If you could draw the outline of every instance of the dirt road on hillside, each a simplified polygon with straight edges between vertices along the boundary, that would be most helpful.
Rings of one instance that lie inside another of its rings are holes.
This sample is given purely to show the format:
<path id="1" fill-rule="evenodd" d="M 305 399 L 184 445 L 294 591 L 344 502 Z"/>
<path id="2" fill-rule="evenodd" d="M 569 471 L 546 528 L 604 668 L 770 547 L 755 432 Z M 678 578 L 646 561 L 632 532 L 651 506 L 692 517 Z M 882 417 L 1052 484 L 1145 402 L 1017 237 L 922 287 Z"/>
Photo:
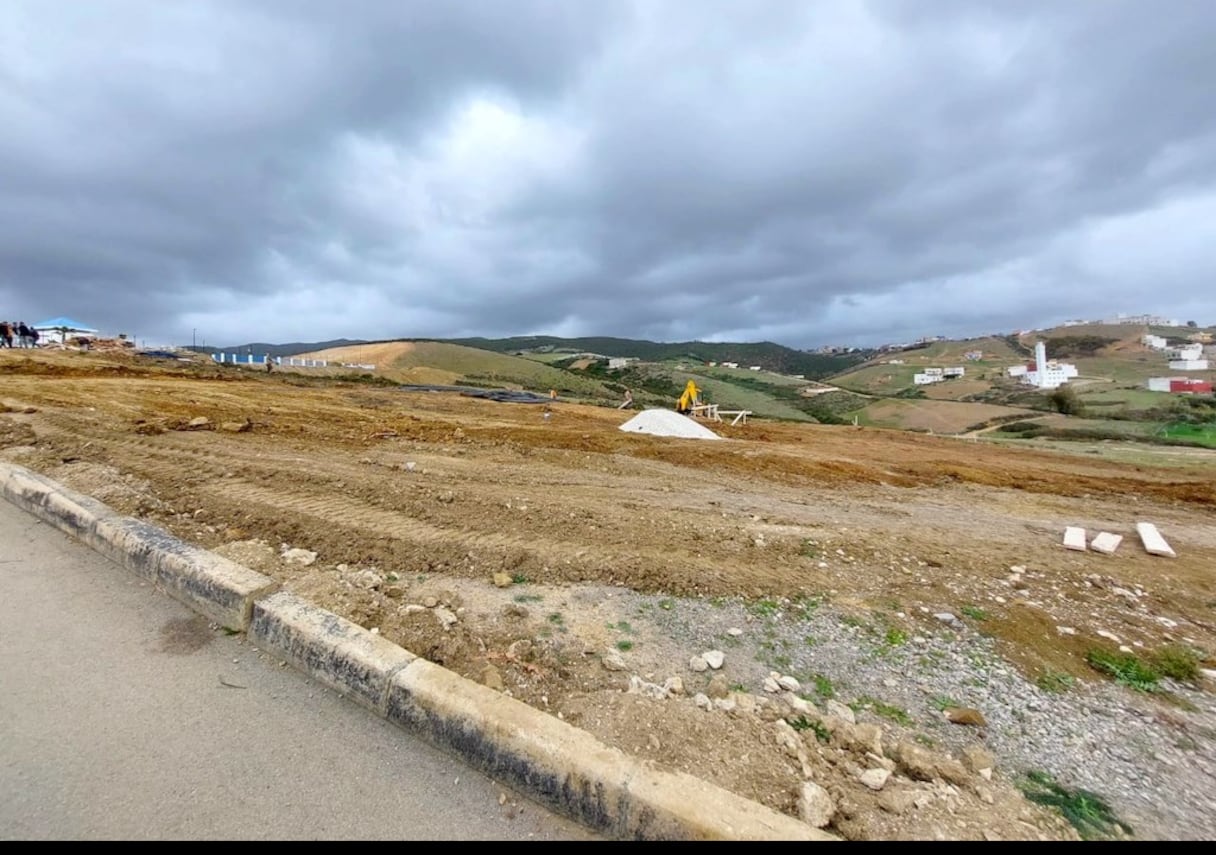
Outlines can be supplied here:
<path id="1" fill-rule="evenodd" d="M 883 430 L 755 422 L 711 427 L 731 441 L 715 443 L 642 436 L 616 430 L 631 414 L 562 402 L 545 420 L 542 407 L 225 367 L 98 353 L 0 353 L 0 455 L 279 579 L 287 587 L 423 656 L 575 723 L 611 744 L 815 822 L 853 838 L 1071 838 L 1075 833 L 1053 813 L 1025 801 L 1015 783 L 1034 768 L 1101 792 L 1140 837 L 1216 836 L 1216 819 L 1200 809 L 1212 798 L 1216 705 L 1196 666 L 1212 669 L 1216 640 L 1216 467 L 1208 457 L 1170 470 Z M 1118 655 L 1120 647 L 1148 660 L 1165 650 L 1190 659 L 1191 671 L 1146 693 L 1113 684 L 1086 662 L 1095 649 Z M 1066 524 L 1126 535 L 1115 556 L 1064 551 L 1059 540 Z M 1180 556 L 1173 561 L 1145 555 L 1133 533 L 1139 520 L 1155 521 Z M 696 657 L 715 648 L 726 655 L 719 670 Z M 977 713 L 970 723 L 951 724 L 958 708 Z M 1134 724 L 1138 737 L 1119 742 L 1113 734 Z"/>

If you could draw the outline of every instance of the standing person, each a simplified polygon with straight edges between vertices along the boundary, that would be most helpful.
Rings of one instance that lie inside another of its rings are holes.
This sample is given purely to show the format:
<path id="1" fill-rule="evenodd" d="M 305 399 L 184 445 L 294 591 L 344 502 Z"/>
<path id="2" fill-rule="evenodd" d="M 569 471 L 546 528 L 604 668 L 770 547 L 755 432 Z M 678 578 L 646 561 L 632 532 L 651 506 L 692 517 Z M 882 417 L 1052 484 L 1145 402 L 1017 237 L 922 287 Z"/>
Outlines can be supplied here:
<path id="1" fill-rule="evenodd" d="M 13 331 L 10 321 L 0 321 L 0 347 L 12 347 L 12 339 Z"/>
<path id="2" fill-rule="evenodd" d="M 625 390 L 623 402 L 618 407 L 618 409 L 626 409 L 631 407 L 633 403 L 632 391 L 627 388 Z"/>
<path id="3" fill-rule="evenodd" d="M 32 347 L 31 340 L 32 329 L 22 320 L 18 325 L 18 334 L 20 347 L 24 348 L 28 348 Z"/>
<path id="4" fill-rule="evenodd" d="M 39 331 L 33 327 L 29 327 L 30 348 L 37 348 L 39 343 L 40 335 Z"/>

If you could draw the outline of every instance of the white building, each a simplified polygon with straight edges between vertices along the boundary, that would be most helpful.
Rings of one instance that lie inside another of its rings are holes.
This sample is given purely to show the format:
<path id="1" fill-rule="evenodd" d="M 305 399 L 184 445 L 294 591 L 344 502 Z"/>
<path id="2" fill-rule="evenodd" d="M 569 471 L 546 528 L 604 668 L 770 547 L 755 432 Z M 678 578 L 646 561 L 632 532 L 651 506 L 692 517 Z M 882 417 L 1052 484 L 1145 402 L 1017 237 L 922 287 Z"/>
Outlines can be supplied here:
<path id="1" fill-rule="evenodd" d="M 1209 370 L 1209 360 L 1200 358 L 1201 359 L 1187 359 L 1171 360 L 1169 364 L 1170 370 L 1185 370 L 1189 371 L 1200 370 Z"/>
<path id="2" fill-rule="evenodd" d="M 1134 315 L 1120 314 L 1115 317 L 1106 319 L 1102 323 L 1108 325 L 1137 325 L 1178 327 L 1183 325 L 1181 321 L 1148 314 Z"/>
<path id="3" fill-rule="evenodd" d="M 1054 389 L 1078 376 L 1076 365 L 1047 359 L 1045 344 L 1042 340 L 1036 344 L 1036 359 L 1034 363 L 1027 366 L 1022 380 L 1024 384 L 1034 386 L 1041 389 Z"/>
<path id="4" fill-rule="evenodd" d="M 1167 357 L 1172 360 L 1198 360 L 1203 358 L 1203 347 L 1202 343 L 1194 343 L 1167 349 Z"/>
<path id="5" fill-rule="evenodd" d="M 945 377 L 941 373 L 933 374 L 927 373 L 935 369 L 926 369 L 926 372 L 913 374 L 914 385 L 925 385 L 944 381 Z M 942 369 L 936 369 L 938 372 Z"/>
<path id="6" fill-rule="evenodd" d="M 960 366 L 958 367 L 948 367 L 943 370 L 943 376 L 947 378 L 960 377 L 965 376 L 965 368 Z"/>
<path id="7" fill-rule="evenodd" d="M 1009 377 L 1023 377 L 1027 374 L 1028 368 L 1025 364 L 1010 367 L 1006 370 Z"/>
<path id="8" fill-rule="evenodd" d="M 1142 338 L 1142 343 L 1148 347 L 1155 350 L 1164 350 L 1167 346 L 1167 340 L 1163 337 L 1149 334 L 1145 334 Z"/>

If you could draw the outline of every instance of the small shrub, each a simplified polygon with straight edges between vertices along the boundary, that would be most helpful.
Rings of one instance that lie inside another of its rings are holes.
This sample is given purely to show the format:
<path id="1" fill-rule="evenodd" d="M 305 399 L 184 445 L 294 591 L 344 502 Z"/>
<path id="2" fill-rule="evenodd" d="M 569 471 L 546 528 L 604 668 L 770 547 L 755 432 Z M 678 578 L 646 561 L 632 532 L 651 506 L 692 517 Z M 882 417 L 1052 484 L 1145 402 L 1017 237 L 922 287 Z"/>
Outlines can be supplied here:
<path id="1" fill-rule="evenodd" d="M 973 606 L 965 606 L 960 609 L 962 614 L 973 619 L 980 622 L 988 620 L 989 614 L 981 608 Z"/>
<path id="2" fill-rule="evenodd" d="M 813 721 L 808 719 L 804 716 L 798 716 L 797 718 L 787 720 L 790 725 L 797 731 L 811 730 L 819 741 L 825 743 L 830 741 L 830 734 L 826 727 L 819 721 Z"/>
<path id="3" fill-rule="evenodd" d="M 1163 676 L 1176 680 L 1186 682 L 1194 681 L 1198 675 L 1199 658 L 1193 650 L 1179 645 L 1172 645 L 1163 649 L 1153 656 L 1152 663 L 1156 670 Z"/>
<path id="4" fill-rule="evenodd" d="M 1027 799 L 1032 802 L 1057 809 L 1073 826 L 1084 840 L 1092 840 L 1111 837 L 1117 829 L 1128 834 L 1132 833 L 1132 828 L 1117 818 L 1113 811 L 1101 796 L 1083 789 L 1068 789 L 1058 784 L 1050 774 L 1031 770 L 1019 785 Z"/>
<path id="5" fill-rule="evenodd" d="M 616 643 L 617 649 L 623 652 L 631 650 L 634 646 L 632 641 L 626 640 L 621 640 Z"/>
<path id="6" fill-rule="evenodd" d="M 511 579 L 513 584 L 525 584 L 529 581 L 525 575 L 521 574 L 514 574 Z"/>
<path id="7" fill-rule="evenodd" d="M 831 680 L 827 677 L 821 674 L 817 674 L 813 676 L 813 681 L 816 694 L 824 700 L 829 700 L 835 697 L 835 689 Z"/>
<path id="8" fill-rule="evenodd" d="M 562 624 L 564 619 L 560 613 L 555 612 L 548 615 L 549 622 L 558 625 Z"/>

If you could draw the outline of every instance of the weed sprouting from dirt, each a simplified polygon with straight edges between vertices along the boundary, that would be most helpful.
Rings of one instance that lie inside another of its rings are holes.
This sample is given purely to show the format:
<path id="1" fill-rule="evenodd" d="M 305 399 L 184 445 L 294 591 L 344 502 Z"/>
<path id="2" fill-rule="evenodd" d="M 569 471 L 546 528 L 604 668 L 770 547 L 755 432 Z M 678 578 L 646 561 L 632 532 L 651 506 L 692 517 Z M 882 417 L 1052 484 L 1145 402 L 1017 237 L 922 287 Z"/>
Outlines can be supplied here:
<path id="1" fill-rule="evenodd" d="M 633 642 L 629 640 L 619 640 L 616 644 L 616 648 L 622 652 L 626 652 L 632 649 L 634 646 Z"/>
<path id="2" fill-rule="evenodd" d="M 821 674 L 814 674 L 813 679 L 815 693 L 821 698 L 826 701 L 834 698 L 836 694 L 834 686 L 830 678 Z"/>
<path id="3" fill-rule="evenodd" d="M 830 733 L 822 722 L 811 720 L 802 715 L 786 721 L 797 731 L 811 730 L 819 741 L 823 743 L 828 743 L 831 737 Z"/>
<path id="4" fill-rule="evenodd" d="M 1134 833 L 1132 827 L 1118 819 L 1111 808 L 1101 796 L 1085 789 L 1070 789 L 1062 786 L 1049 774 L 1038 771 L 1029 771 L 1019 785 L 1027 799 L 1032 802 L 1057 809 L 1070 822 L 1084 840 L 1108 839 L 1115 836 L 1118 830 L 1128 834 Z"/>
<path id="5" fill-rule="evenodd" d="M 529 581 L 527 577 L 523 574 L 517 573 L 512 576 L 511 580 L 513 584 L 527 584 Z"/>
<path id="6" fill-rule="evenodd" d="M 981 622 L 988 620 L 990 616 L 984 609 L 974 606 L 963 606 L 960 610 L 962 614 L 975 620 Z"/>

